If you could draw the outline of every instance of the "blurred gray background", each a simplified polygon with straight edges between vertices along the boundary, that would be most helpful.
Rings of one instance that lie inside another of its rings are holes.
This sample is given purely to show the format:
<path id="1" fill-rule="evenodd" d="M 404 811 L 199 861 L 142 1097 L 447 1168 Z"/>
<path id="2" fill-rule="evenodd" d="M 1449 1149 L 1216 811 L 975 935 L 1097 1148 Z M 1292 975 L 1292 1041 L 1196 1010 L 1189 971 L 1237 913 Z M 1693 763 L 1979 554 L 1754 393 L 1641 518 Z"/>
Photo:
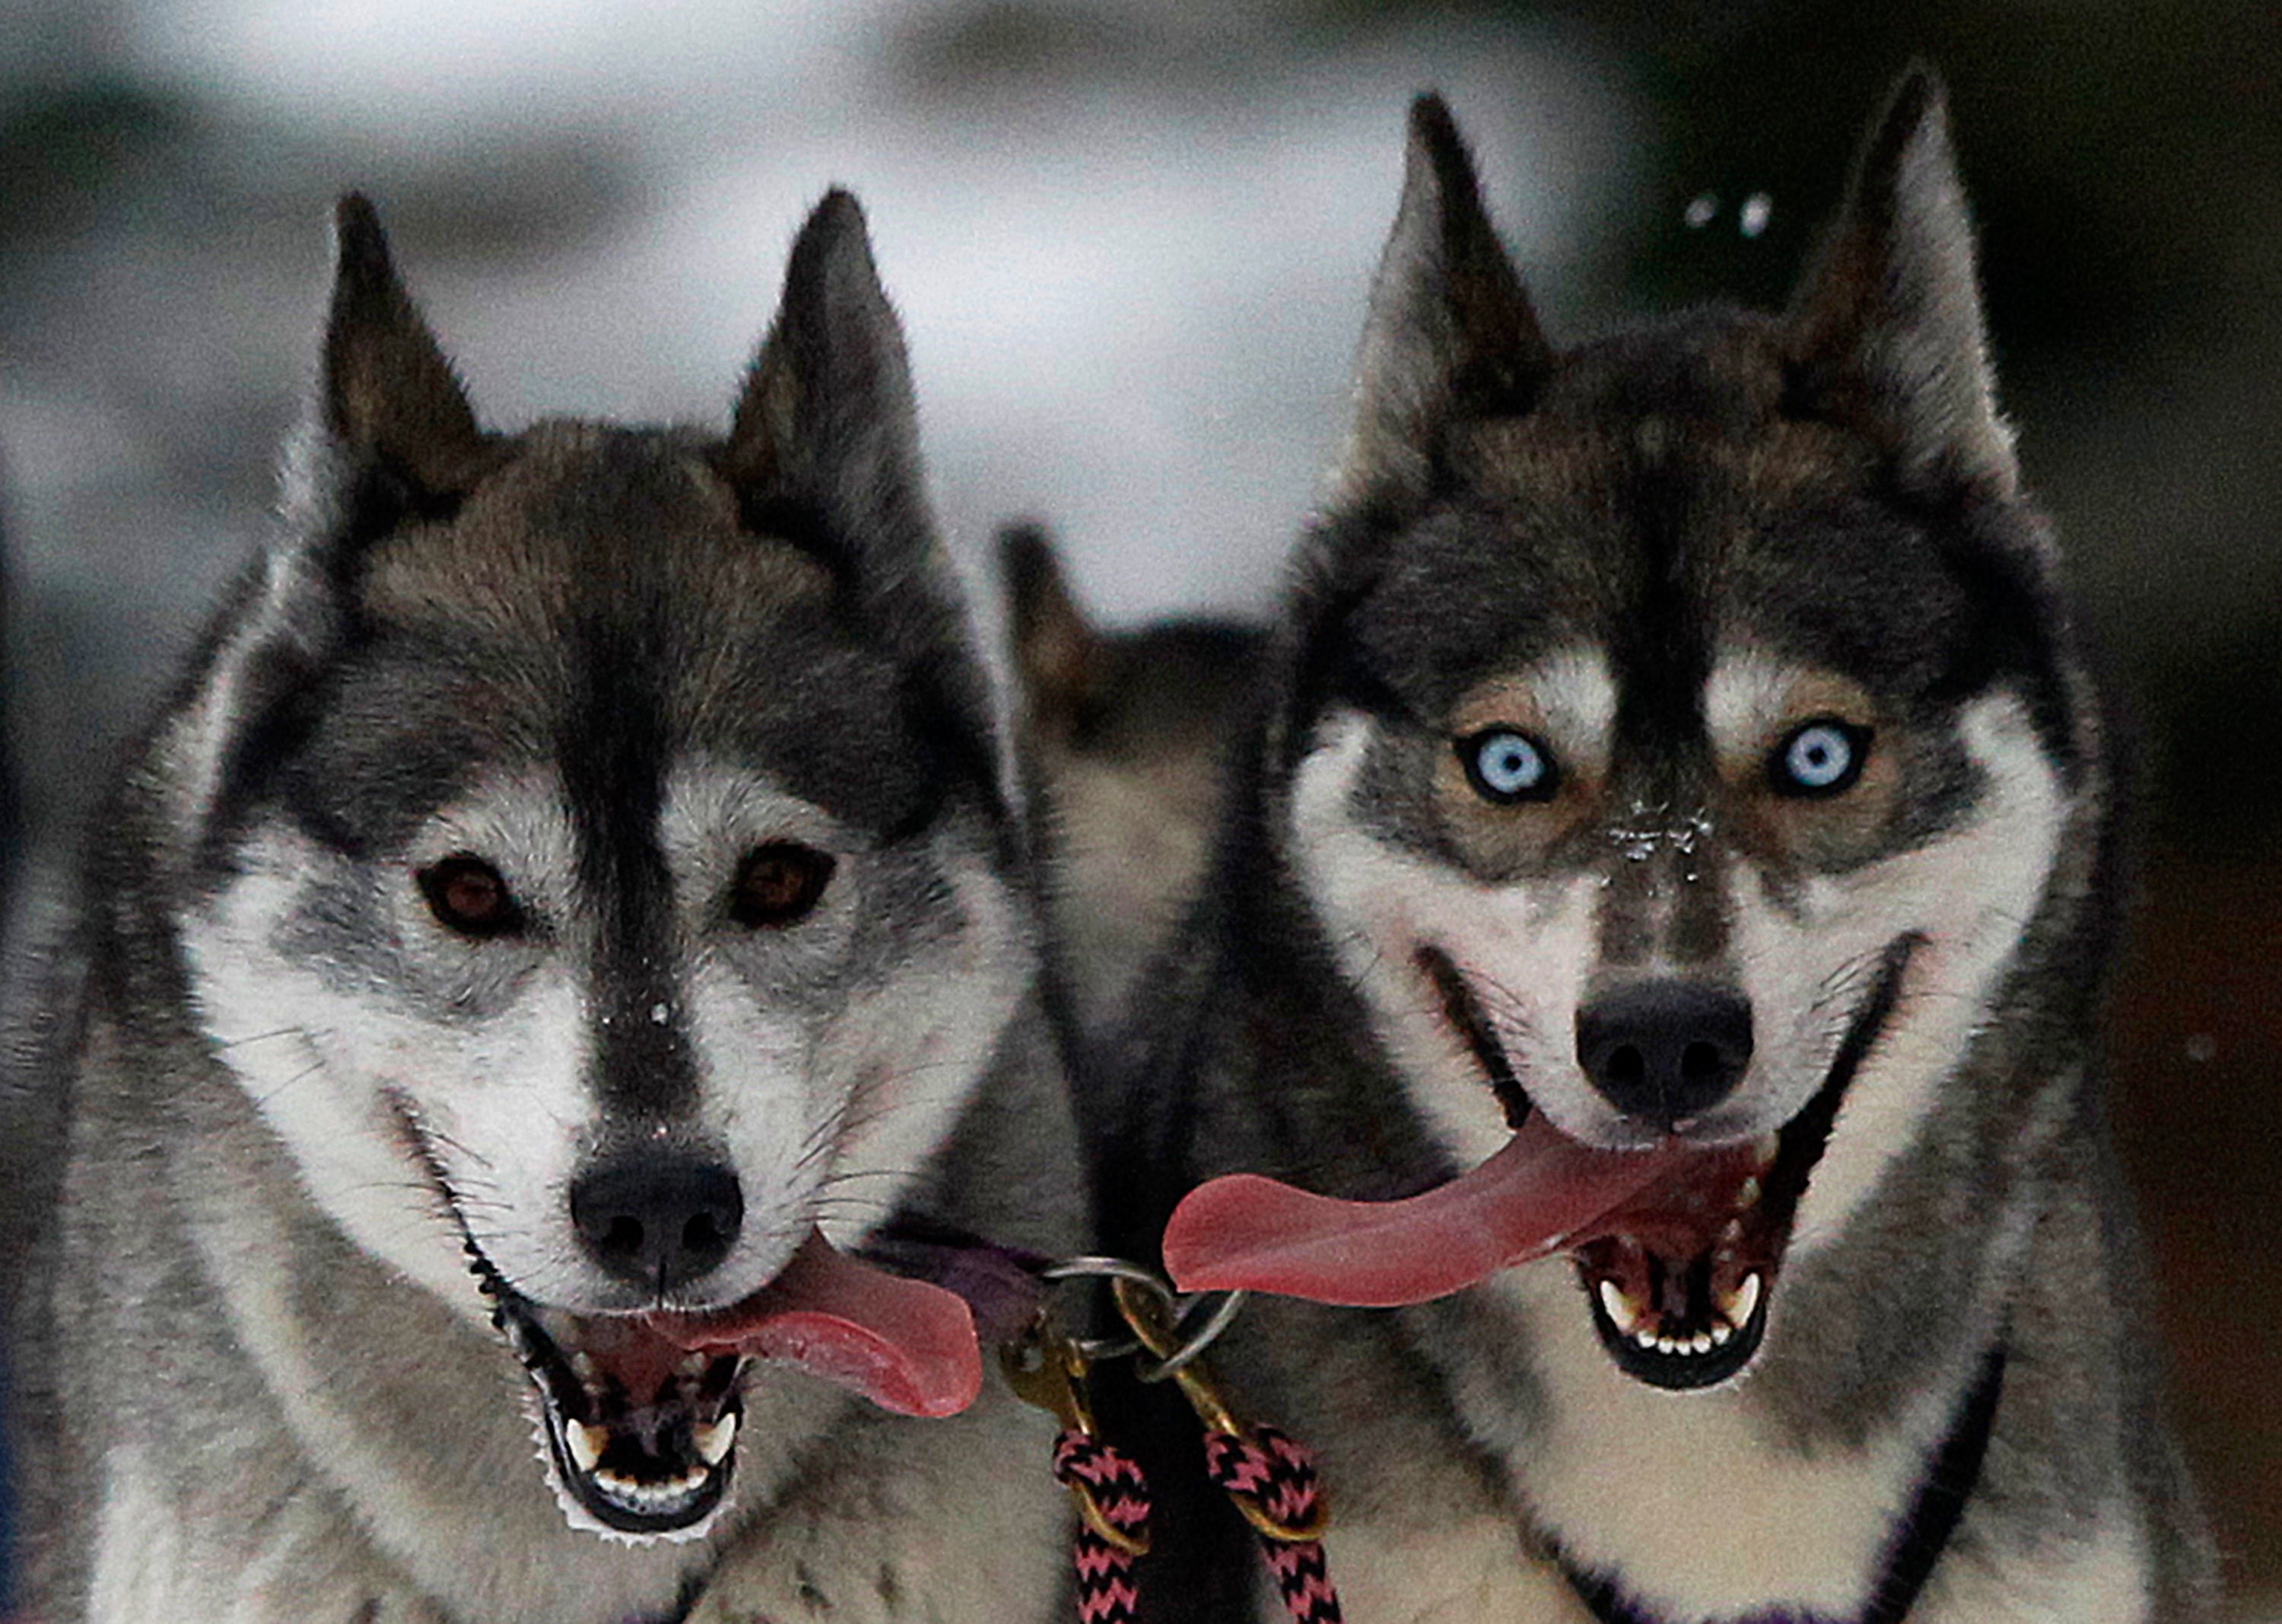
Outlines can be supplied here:
<path id="1" fill-rule="evenodd" d="M 1369 274 L 1396 198 L 1406 99 L 1439 86 L 1476 144 L 1494 209 L 1556 339 L 1591 336 L 1639 311 L 1714 294 L 1778 302 L 1885 86 L 1913 54 L 1944 71 L 1974 201 L 2006 405 L 2142 738 L 2146 898 L 2118 1018 L 2118 1117 L 2154 1233 L 2183 1412 L 2245 1594 L 2282 1590 L 2282 1362 L 2260 1311 L 2282 1293 L 2282 1141 L 2266 1115 L 2282 1076 L 2282 577 L 2274 378 L 2282 375 L 2282 28 L 2264 4 L 2002 0 L 1867 7 L 1838 0 L 1570 4 L 955 0 L 707 0 L 668 8 L 583 0 L 8 0 L 0 35 L 0 522 L 7 540 L 8 709 L 28 851 L 64 852 L 117 749 L 229 573 L 263 535 L 274 457 L 309 371 L 330 198 L 353 185 L 379 201 L 406 274 L 492 422 L 510 427 L 541 411 L 724 422 L 740 369 L 772 312 L 783 253 L 807 206 L 835 181 L 858 190 L 911 341 L 940 515 L 988 616 L 992 526 L 1017 512 L 1052 523 L 1089 602 L 1120 622 L 1194 609 L 1262 613 L 1332 445 Z"/>

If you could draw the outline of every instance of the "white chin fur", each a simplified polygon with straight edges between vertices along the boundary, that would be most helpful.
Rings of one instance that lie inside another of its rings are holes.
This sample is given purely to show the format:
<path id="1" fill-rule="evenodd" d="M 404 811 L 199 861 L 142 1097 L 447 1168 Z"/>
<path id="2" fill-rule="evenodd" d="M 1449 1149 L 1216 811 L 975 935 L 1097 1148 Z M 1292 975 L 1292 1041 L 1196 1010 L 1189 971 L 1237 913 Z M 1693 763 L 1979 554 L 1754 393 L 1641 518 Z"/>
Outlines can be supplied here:
<path id="1" fill-rule="evenodd" d="M 1483 1287 L 1529 1329 L 1533 1364 L 1546 1387 L 1542 1428 L 1523 1438 L 1511 1431 L 1510 1395 L 1458 1393 L 1490 1445 L 1510 1454 L 1541 1519 L 1580 1566 L 1622 1572 L 1626 1589 L 1658 1618 L 1728 1618 L 1762 1612 L 1774 1595 L 1813 1612 L 1844 1618 L 1858 1612 L 1923 1449 L 1946 1412 L 1930 1405 L 1918 1425 L 1883 1434 L 1865 1449 L 1808 1457 L 1769 1446 L 1750 1393 L 1750 1372 L 1720 1386 L 1676 1393 L 1656 1388 L 1619 1371 L 1600 1343 L 1565 1260 L 1554 1259 L 1496 1276 Z M 1770 1312 L 1782 1311 L 1780 1283 Z"/>

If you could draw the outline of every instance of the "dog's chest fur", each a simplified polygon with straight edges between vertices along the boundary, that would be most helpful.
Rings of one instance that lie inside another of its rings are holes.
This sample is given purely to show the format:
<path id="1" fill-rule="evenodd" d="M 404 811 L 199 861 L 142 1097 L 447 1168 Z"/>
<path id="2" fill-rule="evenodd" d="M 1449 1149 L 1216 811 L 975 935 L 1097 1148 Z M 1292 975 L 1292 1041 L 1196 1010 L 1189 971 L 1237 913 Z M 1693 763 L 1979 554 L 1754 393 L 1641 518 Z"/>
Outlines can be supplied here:
<path id="1" fill-rule="evenodd" d="M 1494 1314 L 1509 1314 L 1530 1329 L 1531 1358 L 1547 1397 L 1537 1426 L 1500 1437 L 1494 1395 L 1469 1395 L 1457 1377 L 1455 1400 L 1527 1495 L 1536 1520 L 1585 1571 L 1620 1570 L 1631 1594 L 1669 1618 L 1745 1617 L 1771 1595 L 1833 1620 L 1859 1613 L 1945 1414 L 1939 1410 L 1853 1441 L 1789 1448 L 1747 1380 L 1712 1393 L 1675 1395 L 1651 1390 L 1614 1369 L 1578 1306 L 1574 1275 L 1564 1260 L 1514 1271 L 1484 1287 Z"/>

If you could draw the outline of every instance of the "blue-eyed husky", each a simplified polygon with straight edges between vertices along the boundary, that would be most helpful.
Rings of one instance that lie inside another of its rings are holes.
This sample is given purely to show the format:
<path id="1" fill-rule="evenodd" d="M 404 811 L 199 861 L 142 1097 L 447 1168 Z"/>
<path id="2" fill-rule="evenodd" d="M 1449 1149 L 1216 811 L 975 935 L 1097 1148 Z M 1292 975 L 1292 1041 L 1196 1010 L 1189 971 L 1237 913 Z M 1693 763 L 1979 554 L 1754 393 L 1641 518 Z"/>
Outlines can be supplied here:
<path id="1" fill-rule="evenodd" d="M 612 1624 L 671 1619 L 1001 1619 L 1051 1616 L 1066 1587 L 1066 1498 L 1043 1470 L 1050 1428 L 1000 1395 L 965 1405 L 980 1374 L 965 1305 L 853 1255 L 885 1225 L 1060 1250 L 1075 1241 L 1079 1178 L 1059 1072 L 1035 994 L 1036 928 L 963 613 L 923 499 L 904 352 L 852 198 L 833 193 L 795 244 L 777 322 L 746 379 L 729 436 L 552 420 L 511 437 L 485 431 L 399 282 L 370 208 L 345 200 L 314 413 L 289 458 L 282 538 L 258 560 L 135 761 L 87 864 L 85 1007 L 57 1068 L 69 1107 L 64 1187 L 34 1309 L 32 1616 L 45 1620 Z"/>
<path id="2" fill-rule="evenodd" d="M 1178 1194 L 1219 1174 L 1173 1220 L 1163 1255 L 1185 1286 L 1254 1286 L 1379 1312 L 1276 1300 L 1246 1311 L 1223 1349 L 1233 1387 L 1320 1451 L 1336 1503 L 1330 1558 L 1354 1623 L 1494 1617 L 1642 1624 L 2182 1620 L 2207 1605 L 2207 1555 L 2156 1396 L 2134 1234 L 2107 1146 L 2093 1030 L 2118 921 L 2110 746 L 2039 518 L 1992 400 L 1968 221 L 1937 83 L 1916 73 L 1872 134 L 1845 206 L 1785 315 L 1704 308 L 1566 353 L 1546 343 L 1440 103 L 1415 109 L 1403 199 L 1370 301 L 1351 437 L 1288 599 L 1275 711 L 1233 798 L 1205 914 L 1137 996 L 1127 1122 L 1103 1210 L 1139 1247 Z"/>

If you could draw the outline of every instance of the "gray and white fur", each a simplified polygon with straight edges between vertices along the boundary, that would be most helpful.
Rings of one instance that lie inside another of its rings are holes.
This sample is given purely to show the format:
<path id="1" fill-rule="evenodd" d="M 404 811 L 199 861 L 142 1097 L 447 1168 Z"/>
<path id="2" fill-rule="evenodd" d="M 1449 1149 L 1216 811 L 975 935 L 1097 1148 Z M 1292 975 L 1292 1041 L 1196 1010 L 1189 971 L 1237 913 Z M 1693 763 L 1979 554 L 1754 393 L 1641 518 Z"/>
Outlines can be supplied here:
<path id="1" fill-rule="evenodd" d="M 1101 1201 L 1111 1243 L 1146 1248 L 1184 1190 L 1239 1169 L 1353 1199 L 1409 1195 L 1484 1161 L 1530 1110 L 1593 1147 L 1680 1142 L 1755 1159 L 1753 1177 L 1719 1185 L 1697 1258 L 1624 1237 L 1517 1267 L 1424 1306 L 1374 1311 L 1256 1301 L 1215 1352 L 1233 1392 L 1317 1449 L 1334 1504 L 1329 1560 L 1354 1624 L 1465 1617 L 1672 1623 L 1884 1619 L 1937 1462 L 1965 1499 L 1906 1615 L 1913 1624 L 2136 1624 L 2207 1616 L 2209 1554 L 2161 1407 L 2138 1243 L 2107 1143 L 2096 1026 L 2121 912 L 2115 751 L 2040 517 L 1994 402 L 1968 226 L 1937 82 L 1915 72 L 1872 132 L 1845 205 L 1785 314 L 1701 308 L 1566 352 L 1548 345 L 1481 204 L 1468 153 L 1439 99 L 1414 109 L 1402 202 L 1371 296 L 1351 433 L 1285 602 L 1272 713 L 1235 789 L 1202 913 L 1137 991 Z M 1245 1552 L 1215 1526 L 1157 1560 L 1168 1587 Z M 1768 1227 L 1750 1286 L 1727 1248 L 1745 1221 Z M 1160 1589 L 1154 1617 L 1204 1617 Z"/>
<path id="2" fill-rule="evenodd" d="M 369 206 L 345 199 L 314 412 L 289 456 L 281 532 L 242 580 L 111 800 L 84 866 L 85 1002 L 46 1082 L 66 1102 L 66 1160 L 28 1313 L 28 1614 L 44 1620 L 545 1621 L 1050 1617 L 1066 1590 L 1067 1498 L 1044 1470 L 1052 1428 L 996 1389 L 949 1421 L 891 1417 L 795 1368 L 743 1361 L 726 1499 L 663 1533 L 597 1523 L 547 1461 L 541 1397 L 492 1316 L 602 1337 L 631 1310 L 732 1304 L 769 1283 L 812 1227 L 845 1251 L 893 1222 L 1060 1252 L 1077 1241 L 1082 1199 L 1060 1068 L 1039 1008 L 1035 904 L 1003 795 L 980 664 L 925 501 L 904 351 L 853 198 L 832 192 L 794 244 L 777 320 L 746 378 L 729 435 L 549 419 L 511 437 L 485 430 L 402 287 Z"/>

